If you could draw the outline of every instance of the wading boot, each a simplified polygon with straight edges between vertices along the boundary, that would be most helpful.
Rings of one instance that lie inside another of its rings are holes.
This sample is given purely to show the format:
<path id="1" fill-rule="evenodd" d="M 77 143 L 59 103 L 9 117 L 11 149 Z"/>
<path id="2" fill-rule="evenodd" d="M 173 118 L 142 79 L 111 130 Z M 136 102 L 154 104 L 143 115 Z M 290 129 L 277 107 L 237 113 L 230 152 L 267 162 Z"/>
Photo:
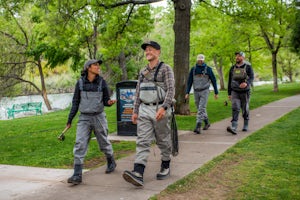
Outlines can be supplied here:
<path id="1" fill-rule="evenodd" d="M 143 179 L 143 175 L 145 166 L 141 164 L 134 164 L 134 170 L 132 171 L 125 170 L 123 173 L 123 176 L 124 180 L 134 185 L 135 186 L 142 187 L 144 184 Z"/>
<path id="2" fill-rule="evenodd" d="M 203 130 L 208 130 L 209 126 L 210 128 L 210 123 L 209 122 L 208 119 L 204 120 L 205 124 L 205 126 L 203 128 Z"/>
<path id="3" fill-rule="evenodd" d="M 161 166 L 160 172 L 158 173 L 157 174 L 157 180 L 163 180 L 167 178 L 170 174 L 170 160 L 168 161 L 162 161 Z"/>
<path id="4" fill-rule="evenodd" d="M 82 181 L 82 166 L 83 165 L 78 164 L 74 165 L 74 174 L 68 179 L 68 183 L 73 183 L 71 184 L 77 185 L 81 183 Z"/>
<path id="5" fill-rule="evenodd" d="M 197 134 L 201 134 L 201 122 L 197 122 L 196 126 L 193 132 Z"/>
<path id="6" fill-rule="evenodd" d="M 244 125 L 242 131 L 246 132 L 247 130 L 248 132 L 248 120 L 244 120 Z"/>
<path id="7" fill-rule="evenodd" d="M 113 156 L 111 157 L 107 157 L 107 168 L 105 172 L 106 173 L 110 173 L 114 171 L 116 167 L 116 164 Z"/>
<path id="8" fill-rule="evenodd" d="M 237 122 L 233 121 L 231 126 L 229 126 L 227 127 L 227 131 L 235 135 L 237 134 L 237 130 L 236 132 L 237 126 Z"/>

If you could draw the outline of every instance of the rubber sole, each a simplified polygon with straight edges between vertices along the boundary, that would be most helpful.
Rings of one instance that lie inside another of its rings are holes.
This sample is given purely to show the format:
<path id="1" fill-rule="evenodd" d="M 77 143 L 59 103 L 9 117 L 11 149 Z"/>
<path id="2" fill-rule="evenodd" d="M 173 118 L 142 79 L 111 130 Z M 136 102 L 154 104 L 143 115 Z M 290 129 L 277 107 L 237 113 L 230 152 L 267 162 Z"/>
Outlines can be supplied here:
<path id="1" fill-rule="evenodd" d="M 238 133 L 230 127 L 227 127 L 227 131 L 235 135 Z"/>
<path id="2" fill-rule="evenodd" d="M 123 176 L 124 180 L 138 187 L 142 187 L 144 185 L 142 181 L 141 181 L 135 176 L 130 172 L 128 171 L 124 171 Z"/>

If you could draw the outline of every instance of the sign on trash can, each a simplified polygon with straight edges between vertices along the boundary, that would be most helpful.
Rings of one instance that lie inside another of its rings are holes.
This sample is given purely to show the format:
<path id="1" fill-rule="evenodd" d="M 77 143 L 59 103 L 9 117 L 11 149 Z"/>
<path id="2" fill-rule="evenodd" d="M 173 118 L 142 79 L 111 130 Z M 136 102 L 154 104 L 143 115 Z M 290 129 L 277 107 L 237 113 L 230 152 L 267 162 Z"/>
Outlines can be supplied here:
<path id="1" fill-rule="evenodd" d="M 135 98 L 137 81 L 123 81 L 116 84 L 117 109 L 117 133 L 118 135 L 129 136 L 136 136 L 137 134 L 137 128 L 136 124 L 133 124 L 131 120 L 132 115 L 134 106 L 134 102 Z"/>

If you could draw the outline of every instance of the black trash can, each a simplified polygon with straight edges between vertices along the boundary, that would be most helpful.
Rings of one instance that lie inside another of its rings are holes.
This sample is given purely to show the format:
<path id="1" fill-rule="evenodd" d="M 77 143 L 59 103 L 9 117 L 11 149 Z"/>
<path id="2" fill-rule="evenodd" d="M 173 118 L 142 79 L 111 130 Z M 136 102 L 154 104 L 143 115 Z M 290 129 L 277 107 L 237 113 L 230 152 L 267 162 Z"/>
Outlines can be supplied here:
<path id="1" fill-rule="evenodd" d="M 132 115 L 134 106 L 134 102 L 135 98 L 137 81 L 133 80 L 131 81 L 123 81 L 116 84 L 116 88 L 117 108 L 117 134 L 121 136 L 136 136 L 137 134 L 137 128 L 136 124 L 133 124 L 131 120 Z"/>

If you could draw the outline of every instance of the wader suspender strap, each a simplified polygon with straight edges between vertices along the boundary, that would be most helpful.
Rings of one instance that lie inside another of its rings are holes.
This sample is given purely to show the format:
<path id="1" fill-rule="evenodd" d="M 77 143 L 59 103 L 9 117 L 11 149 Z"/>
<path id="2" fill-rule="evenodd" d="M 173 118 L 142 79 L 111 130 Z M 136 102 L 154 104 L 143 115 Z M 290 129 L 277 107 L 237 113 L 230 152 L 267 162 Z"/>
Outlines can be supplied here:
<path id="1" fill-rule="evenodd" d="M 160 62 L 155 72 L 154 77 L 154 82 L 157 82 L 157 75 L 161 66 L 162 66 L 163 62 Z"/>
<path id="2" fill-rule="evenodd" d="M 157 82 L 157 75 L 161 66 L 162 66 L 163 62 L 160 62 L 155 72 L 154 77 L 154 82 Z M 143 79 L 142 78 L 146 78 L 149 82 L 150 80 L 147 79 L 143 74 L 142 72 L 141 74 L 141 78 L 140 80 L 142 83 Z"/>

